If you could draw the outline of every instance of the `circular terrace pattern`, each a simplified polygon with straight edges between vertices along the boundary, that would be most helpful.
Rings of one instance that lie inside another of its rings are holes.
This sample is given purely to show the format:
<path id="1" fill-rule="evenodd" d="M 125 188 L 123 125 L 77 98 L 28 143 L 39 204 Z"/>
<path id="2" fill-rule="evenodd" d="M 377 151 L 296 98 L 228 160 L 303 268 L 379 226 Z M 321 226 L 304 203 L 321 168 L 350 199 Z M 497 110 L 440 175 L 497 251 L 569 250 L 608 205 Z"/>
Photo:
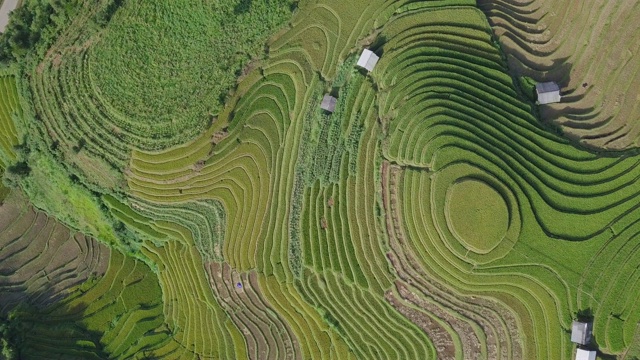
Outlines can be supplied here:
<path id="1" fill-rule="evenodd" d="M 472 178 L 464 178 L 452 184 L 447 193 L 445 208 L 446 215 L 449 228 L 459 241 L 468 249 L 477 253 L 486 254 L 496 247 L 506 234 L 509 226 L 509 211 L 504 199 L 497 190 L 487 183 L 481 180 Z"/>

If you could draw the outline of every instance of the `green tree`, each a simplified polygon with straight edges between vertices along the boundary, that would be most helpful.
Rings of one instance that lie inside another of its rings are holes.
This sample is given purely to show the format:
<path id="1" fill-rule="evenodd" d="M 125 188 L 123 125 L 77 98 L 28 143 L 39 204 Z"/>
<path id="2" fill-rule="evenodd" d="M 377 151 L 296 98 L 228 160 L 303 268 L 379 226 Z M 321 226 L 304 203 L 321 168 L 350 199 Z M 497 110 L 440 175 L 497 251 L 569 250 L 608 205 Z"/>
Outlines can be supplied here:
<path id="1" fill-rule="evenodd" d="M 3 359 L 11 360 L 19 358 L 19 346 L 21 337 L 19 330 L 19 318 L 16 311 L 12 311 L 7 317 L 4 316 L 0 317 L 0 353 Z"/>

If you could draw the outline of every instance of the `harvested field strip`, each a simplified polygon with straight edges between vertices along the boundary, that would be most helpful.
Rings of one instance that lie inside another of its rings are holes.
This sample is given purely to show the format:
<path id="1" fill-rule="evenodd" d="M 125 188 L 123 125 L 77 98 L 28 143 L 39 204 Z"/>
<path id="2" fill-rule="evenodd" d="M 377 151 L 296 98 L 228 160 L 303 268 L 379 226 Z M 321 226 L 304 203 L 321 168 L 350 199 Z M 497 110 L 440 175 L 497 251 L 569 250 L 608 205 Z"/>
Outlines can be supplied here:
<path id="1" fill-rule="evenodd" d="M 263 296 L 258 281 L 258 275 L 254 272 L 247 274 L 236 273 L 225 263 L 210 263 L 207 268 L 211 284 L 216 296 L 238 327 L 243 333 L 247 342 L 248 354 L 250 359 L 303 358 L 297 341 L 289 327 L 274 311 L 269 305 Z"/>
<path id="2" fill-rule="evenodd" d="M 213 147 L 213 156 L 202 169 L 189 175 L 187 162 L 177 157 L 171 161 L 179 170 L 170 173 L 170 177 L 161 174 L 160 168 L 170 169 L 169 162 L 164 162 L 158 154 L 158 162 L 148 155 L 140 156 L 140 171 L 135 167 L 138 160 L 134 159 L 132 169 L 133 175 L 128 182 L 136 195 L 154 202 L 186 201 L 204 195 L 208 197 L 217 193 L 213 198 L 221 201 L 229 219 L 237 219 L 236 214 L 244 202 L 229 200 L 237 198 L 242 192 L 240 186 L 230 187 L 211 186 L 203 187 L 199 184 L 211 184 L 220 183 L 221 178 L 216 175 L 222 173 L 223 169 L 234 169 L 230 165 L 232 160 L 237 163 L 237 158 L 231 157 L 232 152 L 250 153 L 246 144 L 251 144 L 256 153 L 272 154 L 259 159 L 271 165 L 265 169 L 292 169 L 276 160 L 282 156 L 282 142 L 287 140 L 286 148 L 291 149 L 290 140 L 295 139 L 301 128 L 288 128 L 287 121 L 296 117 L 304 104 L 310 104 L 308 97 L 311 91 L 306 93 L 303 100 L 297 99 L 294 105 L 287 105 L 288 110 L 282 110 L 280 106 L 274 108 L 273 104 L 291 104 L 290 97 L 278 95 L 272 90 L 280 88 L 276 83 L 286 83 L 286 78 L 273 79 L 271 86 L 257 85 L 254 90 L 244 95 L 234 114 L 236 121 L 227 138 Z M 317 159 L 330 159 L 329 169 L 335 169 L 338 176 L 334 179 L 340 182 L 347 180 L 347 186 L 338 185 L 336 190 L 332 187 L 327 188 L 323 185 L 304 197 L 308 199 L 303 208 L 317 212 L 324 208 L 330 193 L 338 205 L 335 210 L 340 209 L 328 222 L 335 241 L 345 239 L 341 234 L 349 233 L 358 238 L 343 244 L 334 242 L 332 253 L 335 260 L 330 263 L 349 273 L 363 264 L 368 264 L 364 275 L 350 275 L 363 285 L 371 283 L 375 292 L 382 295 L 382 290 L 391 284 L 390 277 L 382 269 L 386 268 L 383 252 L 380 248 L 376 226 L 375 213 L 375 159 L 378 149 L 377 140 L 378 134 L 373 124 L 375 120 L 375 112 L 371 110 L 372 90 L 356 90 L 357 98 L 366 113 L 356 116 L 358 112 L 354 110 L 342 125 L 348 130 L 357 125 L 357 119 L 371 125 L 363 130 L 364 136 L 362 140 L 363 145 L 356 148 L 356 152 L 344 157 L 336 156 L 332 158 L 321 157 Z M 435 354 L 434 348 L 415 348 L 414 341 L 395 340 L 395 347 L 387 347 L 386 354 L 400 354 L 395 351 L 417 351 L 408 355 L 426 356 Z M 263 248 L 277 250 L 263 263 L 267 272 L 278 269 L 277 264 L 286 256 L 281 247 L 271 247 L 269 239 Z M 282 182 L 292 184 L 287 177 L 273 178 L 278 172 L 269 170 L 262 173 L 259 177 L 272 182 L 276 188 L 283 189 Z M 308 229 L 313 231 L 305 241 L 315 242 L 319 229 L 319 219 L 310 220 L 313 216 L 305 216 L 309 224 Z M 229 259 L 234 267 L 242 263 L 227 255 L 241 253 L 243 248 L 232 248 L 225 245 L 224 258 Z M 241 242 L 234 232 L 235 225 L 229 224 L 226 238 L 230 242 Z M 355 257 L 340 257 L 342 253 L 352 245 L 356 250 Z M 380 312 L 378 308 L 370 308 L 367 313 L 377 319 L 378 313 L 390 315 L 390 310 Z M 352 217 L 360 219 L 356 222 L 347 222 L 349 226 L 348 232 L 338 223 Z M 393 327 L 405 328 L 404 322 L 391 315 Z M 364 172 L 368 175 L 365 181 L 348 176 L 357 172 Z M 349 316 L 353 311 L 342 308 L 334 316 Z M 251 177 L 232 179 L 237 184 L 246 183 L 255 176 Z M 271 110 L 256 112 L 250 107 L 258 105 L 262 108 Z M 267 231 L 271 234 L 281 230 L 270 225 Z M 265 128 L 262 124 L 271 120 L 277 125 Z M 301 340 L 301 349 L 307 349 L 308 342 Z M 239 129 L 244 129 L 241 136 L 233 135 Z M 367 193 L 358 195 L 360 189 L 366 189 Z M 426 344 L 426 337 L 416 343 Z M 281 218 L 281 214 L 272 214 L 276 218 Z M 208 164 L 215 164 L 216 168 L 210 168 Z M 158 170 L 151 164 L 159 164 Z M 253 211 L 245 206 L 244 211 Z M 263 92 L 269 96 L 257 95 Z M 252 121 L 262 120 L 254 125 Z M 260 100 L 261 96 L 270 100 Z M 418 334 L 418 329 L 413 327 L 414 331 Z M 281 100 L 273 102 L 276 97 Z M 248 223 L 242 220 L 243 226 Z M 361 206 L 363 202 L 368 205 Z M 240 139 L 234 142 L 234 138 Z"/>
<path id="3" fill-rule="evenodd" d="M 562 103 L 541 108 L 541 118 L 561 125 L 568 136 L 590 146 L 607 149 L 617 150 L 637 147 L 640 128 L 629 121 L 638 117 L 638 106 L 633 105 L 637 98 L 640 79 L 639 67 L 632 57 L 639 47 L 637 4 L 632 2 L 609 3 L 545 0 L 532 2 L 479 1 L 478 5 L 486 14 L 507 56 L 510 68 L 515 75 L 526 75 L 538 80 L 554 80 L 562 85 L 564 98 Z M 625 34 L 612 39 L 600 35 L 607 32 Z"/>
<path id="4" fill-rule="evenodd" d="M 278 282 L 275 277 L 259 277 L 259 282 L 265 290 L 264 296 L 274 308 L 290 325 L 300 342 L 303 358 L 344 358 L 353 359 L 355 356 L 340 337 L 322 319 L 315 309 L 303 300 L 291 284 Z"/>
<path id="5" fill-rule="evenodd" d="M 434 96 L 432 102 L 421 102 L 420 106 L 425 106 L 425 112 L 418 115 L 428 117 L 436 122 L 430 126 L 430 138 L 420 140 L 420 144 L 428 144 L 433 143 L 433 152 L 423 153 L 419 161 L 414 155 L 396 157 L 394 147 L 387 150 L 388 156 L 412 164 L 427 166 L 431 165 L 430 154 L 434 153 L 441 142 L 435 142 L 439 134 L 438 130 L 447 131 L 443 135 L 472 126 L 483 128 L 496 134 L 500 142 L 485 137 L 482 142 L 475 140 L 482 149 L 492 146 L 500 146 L 506 152 L 501 156 L 495 156 L 491 163 L 499 163 L 498 158 L 504 161 L 514 156 L 513 161 L 509 161 L 509 166 L 520 168 L 512 174 L 526 174 L 530 170 L 535 176 L 527 179 L 536 189 L 537 195 L 542 195 L 545 202 L 556 208 L 565 212 L 582 212 L 590 214 L 599 211 L 599 222 L 592 222 L 593 227 L 583 229 L 584 235 L 573 234 L 574 238 L 586 238 L 602 228 L 613 219 L 628 211 L 632 203 L 629 199 L 638 195 L 632 188 L 625 185 L 634 182 L 638 175 L 637 159 L 628 159 L 624 161 L 603 158 L 586 162 L 582 159 L 579 163 L 582 167 L 586 166 L 596 172 L 589 176 L 581 177 L 582 183 L 567 188 L 567 182 L 575 174 L 569 171 L 559 172 L 557 168 L 547 167 L 551 160 L 566 168 L 573 169 L 578 167 L 578 163 L 573 164 L 565 156 L 559 158 L 558 143 L 553 143 L 546 139 L 542 142 L 538 142 L 537 147 L 521 148 L 522 144 L 528 141 L 514 141 L 514 135 L 501 134 L 503 127 L 493 129 L 488 124 L 495 123 L 495 119 L 504 119 L 502 123 L 506 125 L 514 120 L 501 116 L 496 117 L 495 113 L 491 114 L 491 118 L 476 111 L 470 111 L 471 99 L 467 100 L 449 95 L 449 98 Z M 410 122 L 402 131 L 394 131 L 390 142 L 393 147 L 394 142 L 403 141 L 408 137 L 401 136 L 405 132 L 412 134 L 425 133 L 424 131 L 414 131 Z M 416 119 L 414 114 L 399 114 L 394 122 L 398 126 L 402 126 L 403 121 Z M 467 141 L 466 147 L 475 136 L 482 136 L 483 132 L 473 131 L 473 138 L 470 132 L 461 133 L 460 137 Z M 529 155 L 539 153 L 538 148 L 548 149 L 546 154 L 555 154 L 550 158 L 546 156 L 537 161 L 537 157 Z M 605 169 L 610 172 L 615 167 L 620 175 L 616 174 L 616 181 L 606 181 L 614 175 L 607 175 L 606 179 L 602 173 Z M 551 220 L 543 219 L 541 221 L 550 231 L 559 235 L 558 231 L 550 227 L 554 224 Z M 394 83 L 394 89 L 412 91 L 412 87 L 403 87 L 403 83 Z M 565 144 L 562 154 L 580 153 Z M 478 81 L 474 83 L 467 91 L 477 88 L 484 88 L 484 84 Z M 432 63 L 439 63 L 443 61 L 426 61 L 422 63 L 425 69 L 429 69 Z M 424 148 L 413 141 L 406 149 Z M 396 60 L 399 66 L 403 64 L 403 53 L 398 57 L 391 57 Z M 469 117 L 467 121 L 456 123 L 457 119 L 464 118 L 469 112 L 474 117 Z M 571 200 L 556 192 L 548 191 L 553 189 L 571 195 Z M 454 99 L 464 105 L 464 107 L 451 103 L 449 99 Z M 452 72 L 440 72 L 440 77 L 449 76 Z M 558 177 L 563 182 L 557 182 L 551 175 Z M 536 216 L 543 216 L 545 212 L 539 211 Z M 480 122 L 473 119 L 484 118 L 487 120 Z M 410 84 L 421 84 L 414 79 Z M 559 230 L 561 226 L 558 221 L 555 227 Z M 497 97 L 492 103 L 500 103 Z M 585 188 L 585 182 L 593 187 Z M 455 127 L 446 126 L 439 126 L 444 125 L 455 124 Z M 473 99 L 477 99 L 479 95 L 473 95 Z M 613 206 L 624 202 L 623 206 Z M 579 192 L 574 195 L 568 191 Z M 491 41 L 487 35 L 485 41 Z M 535 180 L 544 182 L 542 183 L 532 182 Z M 464 91 L 456 93 L 464 95 Z M 522 127 L 514 128 L 522 131 Z M 573 204 L 569 208 L 565 204 Z M 507 77 L 504 81 L 511 81 Z M 457 111 L 452 113 L 452 108 Z M 527 165 L 528 169 L 521 166 Z M 629 171 L 630 166 L 634 171 Z M 448 143 L 452 140 L 447 138 Z M 527 135 L 521 134 L 523 138 Z"/>
<path id="6" fill-rule="evenodd" d="M 523 329 L 525 333 L 532 331 L 531 338 L 537 351 L 541 351 L 540 357 L 558 357 L 559 353 L 554 355 L 549 351 L 558 351 L 565 348 L 554 341 L 563 341 L 560 332 L 563 326 L 558 323 L 559 315 L 558 295 L 536 280 L 524 273 L 518 277 L 518 273 L 511 271 L 484 275 L 462 257 L 464 253 L 448 248 L 454 244 L 452 235 L 446 235 L 446 228 L 440 222 L 431 223 L 430 217 L 425 215 L 428 212 L 434 212 L 440 217 L 441 208 L 433 206 L 433 200 L 429 201 L 428 196 L 433 196 L 427 189 L 432 185 L 418 172 L 409 172 L 404 178 L 404 183 L 400 189 L 400 194 L 425 194 L 422 200 L 414 199 L 409 196 L 400 195 L 403 203 L 403 215 L 409 238 L 421 240 L 414 243 L 414 248 L 424 266 L 428 265 L 433 273 L 443 281 L 467 292 L 487 292 L 511 307 L 524 308 L 526 312 L 518 315 L 529 319 L 520 320 L 526 323 L 531 322 L 531 328 Z M 501 289 L 505 294 L 500 294 Z"/>
<path id="7" fill-rule="evenodd" d="M 603 338 L 602 349 L 619 354 L 632 338 L 634 320 L 638 318 L 635 301 L 623 296 L 622 288 L 635 289 L 640 274 L 635 274 L 635 245 L 626 241 L 636 233 L 630 232 L 615 242 L 607 239 L 637 218 L 635 200 L 639 194 L 634 186 L 638 176 L 638 157 L 603 157 L 574 148 L 561 138 L 545 133 L 515 94 L 512 83 L 494 50 L 484 54 L 473 50 L 491 46 L 491 39 L 484 30 L 473 36 L 463 35 L 452 22 L 444 26 L 438 21 L 448 15 L 433 16 L 433 25 L 427 16 L 419 17 L 409 13 L 392 21 L 382 32 L 387 35 L 386 52 L 373 76 L 379 74 L 382 92 L 379 98 L 381 117 L 387 121 L 389 136 L 383 142 L 383 155 L 401 166 L 401 175 L 390 187 L 399 189 L 384 191 L 394 200 L 387 200 L 387 210 L 399 207 L 398 220 L 387 221 L 387 229 L 392 231 L 391 239 L 410 239 L 402 251 L 415 255 L 430 281 L 468 296 L 479 293 L 497 299 L 495 309 L 506 308 L 516 317 L 519 330 L 526 335 L 520 351 L 512 339 L 500 347 L 499 352 L 513 353 L 535 350 L 540 358 L 569 358 L 568 339 L 562 335 L 578 306 L 573 299 L 577 293 L 582 305 L 602 309 L 619 308 L 621 313 L 595 324 Z M 446 195 L 451 186 L 467 179 L 479 180 L 491 186 L 506 200 L 512 221 L 506 236 L 488 253 L 466 245 L 453 230 L 450 217 L 445 213 Z M 477 338 L 482 348 L 489 349 L 485 342 L 495 341 L 497 332 L 483 326 L 488 336 Z M 620 269 L 613 273 L 630 275 L 613 282 L 604 280 L 610 265 Z M 557 241 L 557 237 L 574 240 L 591 240 L 579 245 Z M 603 245 L 596 258 L 588 260 L 599 241 Z M 514 332 L 513 320 L 505 321 L 502 325 Z M 548 252 L 555 245 L 566 252 Z M 580 280 L 583 271 L 594 276 Z M 615 243 L 627 246 L 618 252 Z M 396 284 L 401 298 L 408 299 Z M 474 56 L 483 57 L 481 61 L 473 61 Z"/>
<path id="8" fill-rule="evenodd" d="M 107 248 L 94 240 L 77 233 L 72 232 L 54 219 L 47 216 L 26 206 L 19 210 L 19 202 L 13 198 L 0 207 L 0 235 L 0 281 L 2 310 L 3 314 L 19 304 L 36 307 L 41 309 L 65 297 L 71 289 L 92 277 L 101 276 L 106 270 L 108 256 L 109 252 Z"/>
<path id="9" fill-rule="evenodd" d="M 476 303 L 475 299 L 468 298 L 463 301 L 458 300 L 458 295 L 452 291 L 447 291 L 420 266 L 412 255 L 406 253 L 406 236 L 400 224 L 402 218 L 397 206 L 397 184 L 399 173 L 399 168 L 390 168 L 389 163 L 385 163 L 382 168 L 383 188 L 383 201 L 387 212 L 386 223 L 390 238 L 393 254 L 388 254 L 391 264 L 395 267 L 403 281 L 411 283 L 420 289 L 413 289 L 409 292 L 406 283 L 396 282 L 396 287 L 401 297 L 431 312 L 440 319 L 451 326 L 450 330 L 437 326 L 431 321 L 413 317 L 410 318 L 419 325 L 423 324 L 423 328 L 434 342 L 438 351 L 438 358 L 447 358 L 451 356 L 457 351 L 463 350 L 465 356 L 477 356 L 488 353 L 489 358 L 507 357 L 512 340 L 503 333 L 496 336 L 502 329 L 495 327 L 499 324 L 506 327 L 507 333 L 515 331 L 513 319 L 500 313 L 492 314 L 492 309 L 497 307 L 489 303 L 484 303 L 485 311 L 479 306 L 475 312 L 469 304 Z M 453 333 L 453 338 L 460 336 L 461 343 L 452 343 L 446 340 L 450 335 L 446 332 Z M 438 305 L 419 299 L 423 296 L 418 294 L 423 294 L 435 300 Z M 385 298 L 393 304 L 399 305 L 392 295 L 388 292 Z M 486 332 L 486 349 L 483 337 L 475 337 L 477 333 Z M 521 351 L 515 346 L 512 351 L 516 354 Z M 469 325 L 465 325 L 465 318 L 472 321 Z M 500 347 L 495 346 L 500 338 Z M 493 318 L 498 314 L 500 321 Z M 483 328 L 477 327 L 476 323 Z M 399 256 L 402 260 L 398 261 Z"/>
<path id="10" fill-rule="evenodd" d="M 434 351 L 428 338 L 404 318 L 400 316 L 385 303 L 378 298 L 371 296 L 369 292 L 347 283 L 330 272 L 326 272 L 325 275 L 308 275 L 305 280 L 300 286 L 304 296 L 318 309 L 327 323 L 341 335 L 354 351 L 357 356 L 371 358 L 425 358 L 433 356 Z"/>
<path id="11" fill-rule="evenodd" d="M 634 299 L 622 295 L 622 287 L 636 288 L 639 275 L 633 271 L 635 247 L 621 245 L 634 234 L 622 225 L 633 220 L 639 194 L 633 185 L 640 175 L 636 156 L 604 157 L 577 149 L 540 126 L 514 85 L 481 12 L 469 6 L 443 8 L 443 2 L 323 2 L 303 3 L 291 26 L 270 42 L 268 57 L 246 73 L 226 106 L 205 134 L 185 145 L 157 153 L 133 151 L 127 174 L 131 209 L 115 206 L 118 217 L 154 237 L 145 224 L 167 235 L 162 248 L 145 241 L 145 253 L 157 263 L 165 301 L 163 312 L 180 348 L 175 354 L 258 358 L 291 355 L 302 358 L 341 358 L 347 355 L 368 358 L 522 358 L 525 353 L 538 358 L 570 358 L 570 342 L 565 332 L 574 313 L 581 307 L 573 298 L 582 293 L 580 303 L 598 302 L 621 310 L 624 321 L 611 318 L 596 324 L 597 331 L 609 349 L 618 351 L 631 340 L 632 324 L 639 316 Z M 475 246 L 450 224 L 456 216 L 465 217 L 465 208 L 444 212 L 449 185 L 469 180 L 481 182 L 505 201 L 507 230 L 486 248 Z M 353 53 L 370 44 L 383 57 L 371 75 L 353 70 Z M 607 283 L 598 277 L 609 264 L 633 276 Z M 337 109 L 330 116 L 318 110 L 323 93 L 338 95 Z M 398 169 L 394 182 L 380 179 L 381 155 Z M 73 107 L 78 114 L 95 111 L 86 98 Z M 621 239 L 604 244 L 600 259 L 588 259 L 615 232 Z M 81 99 L 82 88 L 61 90 Z M 585 268 L 595 271 L 579 283 Z M 623 333 L 623 343 L 610 340 Z M 380 36 L 372 30 L 383 23 Z M 68 83 L 72 76 L 59 73 Z M 568 243 L 560 239 L 588 241 Z"/>
<path id="12" fill-rule="evenodd" d="M 158 266 L 159 279 L 162 287 L 164 303 L 164 313 L 169 328 L 175 331 L 174 339 L 180 343 L 185 354 L 201 354 L 220 358 L 238 357 L 242 358 L 246 357 L 244 344 L 235 340 L 242 338 L 236 326 L 228 324 L 223 310 L 213 296 L 206 277 L 200 255 L 191 242 L 187 245 L 174 241 L 170 241 L 162 248 L 145 248 L 148 255 Z"/>

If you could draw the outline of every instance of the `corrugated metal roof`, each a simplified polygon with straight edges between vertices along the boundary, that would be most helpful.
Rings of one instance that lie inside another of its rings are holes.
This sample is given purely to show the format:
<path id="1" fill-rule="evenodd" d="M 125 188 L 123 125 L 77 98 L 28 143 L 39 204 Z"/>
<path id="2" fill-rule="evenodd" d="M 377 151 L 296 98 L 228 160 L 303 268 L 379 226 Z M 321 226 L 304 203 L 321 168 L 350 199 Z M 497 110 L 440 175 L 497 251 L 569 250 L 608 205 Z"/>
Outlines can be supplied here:
<path id="1" fill-rule="evenodd" d="M 538 98 L 538 102 L 541 104 L 557 103 L 561 101 L 560 90 L 559 86 L 554 82 L 547 82 L 541 83 L 536 84 L 536 91 Z"/>
<path id="2" fill-rule="evenodd" d="M 334 111 L 336 106 L 337 100 L 336 98 L 328 94 L 325 94 L 322 101 L 321 106 L 322 109 L 328 111 L 328 112 L 332 112 Z"/>
<path id="3" fill-rule="evenodd" d="M 542 83 L 537 83 L 536 86 L 536 90 L 538 93 L 551 92 L 559 91 L 560 89 L 557 83 L 553 82 L 546 82 Z"/>
<path id="4" fill-rule="evenodd" d="M 572 342 L 584 345 L 588 344 L 591 340 L 591 323 L 587 323 L 575 321 L 572 323 L 572 327 L 571 340 Z"/>
<path id="5" fill-rule="evenodd" d="M 376 54 L 369 50 L 368 49 L 364 49 L 357 63 L 357 66 L 364 68 L 369 71 L 372 71 L 379 59 L 379 58 Z"/>
<path id="6" fill-rule="evenodd" d="M 577 349 L 576 354 L 576 360 L 595 360 L 596 358 L 596 351 L 592 351 L 581 349 Z"/>

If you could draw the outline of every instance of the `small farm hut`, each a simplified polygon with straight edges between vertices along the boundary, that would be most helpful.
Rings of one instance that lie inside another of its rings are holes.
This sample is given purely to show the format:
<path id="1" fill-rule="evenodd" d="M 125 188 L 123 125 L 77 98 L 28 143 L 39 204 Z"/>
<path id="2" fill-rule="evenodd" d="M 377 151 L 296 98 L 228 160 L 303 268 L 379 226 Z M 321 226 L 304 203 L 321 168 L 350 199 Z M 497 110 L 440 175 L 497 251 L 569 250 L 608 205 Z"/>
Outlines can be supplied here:
<path id="1" fill-rule="evenodd" d="M 371 51 L 367 49 L 364 49 L 357 63 L 357 66 L 365 69 L 369 72 L 373 70 L 379 59 L 379 58 L 376 54 Z"/>
<path id="2" fill-rule="evenodd" d="M 591 340 L 592 332 L 592 323 L 575 321 L 572 324 L 571 341 L 578 344 L 585 345 L 589 344 Z"/>
<path id="3" fill-rule="evenodd" d="M 328 112 L 333 113 L 335 109 L 337 101 L 337 99 L 329 94 L 325 94 L 322 101 L 321 105 L 321 109 L 322 109 Z"/>
<path id="4" fill-rule="evenodd" d="M 576 352 L 576 360 L 596 360 L 596 351 L 592 351 L 578 348 Z"/>
<path id="5" fill-rule="evenodd" d="M 560 89 L 557 83 L 553 82 L 546 82 L 542 83 L 536 83 L 536 91 L 539 104 L 545 104 L 556 103 L 561 102 Z"/>

